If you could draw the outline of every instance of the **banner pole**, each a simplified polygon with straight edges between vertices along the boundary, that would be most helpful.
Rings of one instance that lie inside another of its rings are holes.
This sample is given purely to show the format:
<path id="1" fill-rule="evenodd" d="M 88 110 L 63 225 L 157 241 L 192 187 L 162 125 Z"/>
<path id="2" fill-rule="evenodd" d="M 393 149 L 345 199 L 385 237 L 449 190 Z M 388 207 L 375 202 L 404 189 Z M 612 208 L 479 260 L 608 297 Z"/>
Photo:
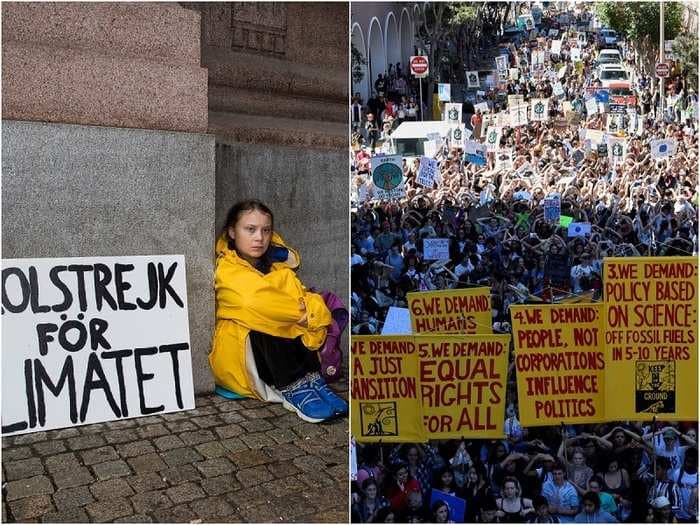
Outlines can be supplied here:
<path id="1" fill-rule="evenodd" d="M 654 414 L 652 422 L 652 445 L 655 450 L 656 446 L 656 417 Z M 655 452 L 653 455 L 653 474 L 656 480 L 657 455 Z"/>

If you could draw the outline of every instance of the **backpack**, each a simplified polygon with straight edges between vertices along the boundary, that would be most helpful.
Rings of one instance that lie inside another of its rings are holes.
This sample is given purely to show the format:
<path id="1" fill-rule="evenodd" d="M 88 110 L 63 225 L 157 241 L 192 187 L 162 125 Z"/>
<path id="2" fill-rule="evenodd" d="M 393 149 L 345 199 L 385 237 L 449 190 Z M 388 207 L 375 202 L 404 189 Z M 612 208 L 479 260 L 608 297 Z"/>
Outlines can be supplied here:
<path id="1" fill-rule="evenodd" d="M 331 313 L 332 323 L 329 327 L 326 339 L 323 346 L 319 351 L 319 357 L 321 364 L 321 374 L 327 382 L 333 382 L 338 380 L 341 376 L 343 357 L 340 348 L 340 339 L 342 334 L 348 323 L 349 317 L 349 313 L 339 297 L 331 292 L 325 291 L 320 293 Z"/>

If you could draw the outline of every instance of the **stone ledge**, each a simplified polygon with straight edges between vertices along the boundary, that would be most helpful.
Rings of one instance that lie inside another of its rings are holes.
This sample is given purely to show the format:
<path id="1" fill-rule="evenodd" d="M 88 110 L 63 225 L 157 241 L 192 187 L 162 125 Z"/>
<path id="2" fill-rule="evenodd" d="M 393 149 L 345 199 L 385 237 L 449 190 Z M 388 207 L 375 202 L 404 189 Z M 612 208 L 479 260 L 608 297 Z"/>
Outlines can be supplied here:
<path id="1" fill-rule="evenodd" d="M 347 123 L 315 121 L 251 115 L 215 112 L 209 112 L 209 133 L 216 135 L 217 143 L 224 142 L 233 142 L 259 144 L 270 144 L 326 150 L 342 150 L 348 147 Z"/>
<path id="2" fill-rule="evenodd" d="M 2 47 L 2 117 L 6 119 L 194 132 L 205 132 L 207 128 L 207 71 L 197 65 L 175 66 L 131 58 L 108 57 L 86 51 L 17 44 Z"/>
<path id="3" fill-rule="evenodd" d="M 4 47 L 13 43 L 43 45 L 53 48 L 69 48 L 75 50 L 88 50 L 93 53 L 109 56 L 140 58 L 155 62 L 177 65 L 200 65 L 200 16 L 197 12 L 183 8 L 174 3 L 134 2 L 96 2 L 2 2 L 2 43 Z"/>

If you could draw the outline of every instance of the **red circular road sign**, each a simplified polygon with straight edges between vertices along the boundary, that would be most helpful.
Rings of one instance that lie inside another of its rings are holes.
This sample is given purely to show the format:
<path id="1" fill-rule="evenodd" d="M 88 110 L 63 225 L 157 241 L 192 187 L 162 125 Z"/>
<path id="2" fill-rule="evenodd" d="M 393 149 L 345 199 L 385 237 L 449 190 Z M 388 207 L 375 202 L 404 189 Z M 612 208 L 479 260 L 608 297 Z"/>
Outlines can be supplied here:
<path id="1" fill-rule="evenodd" d="M 412 56 L 410 59 L 410 65 L 411 73 L 415 76 L 422 77 L 427 75 L 429 70 L 429 66 L 427 57 L 423 56 Z"/>
<path id="2" fill-rule="evenodd" d="M 670 72 L 670 68 L 668 63 L 657 63 L 655 68 L 656 76 L 660 78 L 664 78 L 668 77 Z"/>

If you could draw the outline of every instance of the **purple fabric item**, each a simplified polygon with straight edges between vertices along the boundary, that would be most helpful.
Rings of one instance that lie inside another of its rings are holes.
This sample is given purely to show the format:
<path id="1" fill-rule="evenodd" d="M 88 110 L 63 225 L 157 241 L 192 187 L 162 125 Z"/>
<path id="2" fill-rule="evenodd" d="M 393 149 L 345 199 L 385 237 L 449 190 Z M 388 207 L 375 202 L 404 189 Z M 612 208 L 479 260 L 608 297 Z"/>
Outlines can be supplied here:
<path id="1" fill-rule="evenodd" d="M 349 317 L 349 313 L 341 299 L 331 292 L 324 291 L 318 292 L 322 296 L 331 313 L 333 321 L 328 330 L 326 341 L 319 352 L 319 356 L 321 361 L 321 373 L 327 383 L 336 381 L 340 378 L 342 365 L 342 353 L 339 346 L 341 336 L 348 323 Z"/>

